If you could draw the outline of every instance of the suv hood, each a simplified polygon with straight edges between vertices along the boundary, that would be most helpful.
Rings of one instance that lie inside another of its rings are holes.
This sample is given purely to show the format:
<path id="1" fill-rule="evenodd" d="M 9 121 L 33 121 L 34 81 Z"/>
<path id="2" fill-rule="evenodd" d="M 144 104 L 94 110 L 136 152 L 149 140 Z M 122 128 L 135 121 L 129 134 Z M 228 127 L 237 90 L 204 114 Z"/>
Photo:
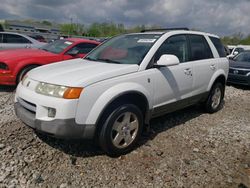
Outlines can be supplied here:
<path id="1" fill-rule="evenodd" d="M 250 69 L 250 62 L 241 62 L 237 61 L 239 62 L 234 61 L 230 61 L 229 64 L 230 67 L 235 68 Z"/>
<path id="2" fill-rule="evenodd" d="M 138 71 L 139 67 L 138 65 L 127 65 L 117 64 L 98 62 L 90 61 L 83 59 L 73 59 L 75 60 L 70 60 L 53 64 L 42 66 L 38 68 L 31 70 L 27 75 L 32 79 L 41 82 L 49 83 L 59 85 L 75 87 L 86 87 L 86 86 L 106 79 L 131 73 Z"/>

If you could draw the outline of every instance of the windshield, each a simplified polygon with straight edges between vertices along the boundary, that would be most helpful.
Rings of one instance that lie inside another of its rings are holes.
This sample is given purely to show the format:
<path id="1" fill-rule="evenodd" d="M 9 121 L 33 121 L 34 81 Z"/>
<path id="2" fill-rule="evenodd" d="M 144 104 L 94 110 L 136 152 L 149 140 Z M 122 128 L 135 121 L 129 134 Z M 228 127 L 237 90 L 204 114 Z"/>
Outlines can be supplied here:
<path id="1" fill-rule="evenodd" d="M 128 64 L 140 64 L 143 59 L 147 53 L 153 45 L 161 35 L 162 34 L 131 34 L 127 35 L 123 35 L 115 37 L 106 42 L 102 45 L 98 47 L 85 58 L 94 61 L 101 61 L 107 63 Z"/>
<path id="2" fill-rule="evenodd" d="M 241 53 L 233 59 L 236 61 L 245 62 L 250 62 L 250 52 L 243 52 Z"/>
<path id="3" fill-rule="evenodd" d="M 58 54 L 62 52 L 69 46 L 73 44 L 73 42 L 65 40 L 57 40 L 44 46 L 40 48 L 40 49 L 54 53 Z"/>

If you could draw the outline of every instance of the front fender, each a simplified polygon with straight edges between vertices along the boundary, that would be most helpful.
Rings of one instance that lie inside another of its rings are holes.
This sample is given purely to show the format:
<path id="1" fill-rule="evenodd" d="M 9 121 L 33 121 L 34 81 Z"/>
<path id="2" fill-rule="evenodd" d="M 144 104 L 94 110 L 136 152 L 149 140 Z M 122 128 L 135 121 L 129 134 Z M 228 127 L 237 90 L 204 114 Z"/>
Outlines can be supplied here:
<path id="1" fill-rule="evenodd" d="M 92 107 L 86 120 L 86 124 L 96 124 L 98 119 L 100 115 L 103 111 L 113 100 L 122 95 L 125 94 L 133 92 L 137 92 L 145 96 L 148 102 L 149 108 L 152 108 L 151 96 L 149 92 L 141 85 L 137 83 L 128 82 L 126 83 L 121 83 L 110 88 L 103 92 L 98 98 Z"/>
<path id="2" fill-rule="evenodd" d="M 42 63 L 33 61 L 22 61 L 18 62 L 18 64 L 14 67 L 14 71 L 13 71 L 15 76 L 17 76 L 20 71 L 24 68 L 28 66 L 34 65 L 38 65 L 38 66 L 42 65 Z"/>

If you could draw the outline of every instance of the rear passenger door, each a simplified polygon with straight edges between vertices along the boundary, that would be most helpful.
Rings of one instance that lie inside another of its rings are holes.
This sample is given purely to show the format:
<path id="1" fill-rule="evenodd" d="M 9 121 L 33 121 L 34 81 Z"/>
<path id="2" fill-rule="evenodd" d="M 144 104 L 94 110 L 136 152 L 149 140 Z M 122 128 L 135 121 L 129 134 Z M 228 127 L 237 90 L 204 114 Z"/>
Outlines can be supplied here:
<path id="1" fill-rule="evenodd" d="M 190 50 L 190 62 L 193 66 L 193 87 L 192 85 L 193 90 L 193 94 L 194 96 L 205 93 L 213 74 L 216 72 L 217 68 L 217 61 L 213 56 L 211 49 L 206 38 L 202 35 L 189 34 L 187 36 L 189 40 Z"/>
<path id="2" fill-rule="evenodd" d="M 193 73 L 193 68 L 192 64 L 188 62 L 189 58 L 188 40 L 186 35 L 174 35 L 167 39 L 161 46 L 157 51 L 154 57 L 155 64 L 163 54 L 171 54 L 177 56 L 180 62 L 181 63 L 177 65 L 164 67 L 160 67 L 156 68 L 156 73 L 154 77 L 155 79 L 154 109 L 154 113 L 159 114 L 175 110 L 181 107 L 187 106 L 189 103 L 188 98 L 192 97 Z"/>

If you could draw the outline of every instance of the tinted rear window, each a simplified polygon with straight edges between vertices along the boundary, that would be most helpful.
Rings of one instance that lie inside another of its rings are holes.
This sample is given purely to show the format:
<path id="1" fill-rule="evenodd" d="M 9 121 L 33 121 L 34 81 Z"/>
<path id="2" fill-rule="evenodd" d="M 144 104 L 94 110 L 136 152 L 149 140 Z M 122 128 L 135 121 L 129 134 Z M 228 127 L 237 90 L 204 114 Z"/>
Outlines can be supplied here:
<path id="1" fill-rule="evenodd" d="M 213 58 L 213 56 L 210 48 L 204 36 L 200 35 L 188 35 L 189 37 L 191 49 L 191 60 L 194 61 L 198 60 L 207 59 Z"/>
<path id="2" fill-rule="evenodd" d="M 3 37 L 3 43 L 17 43 L 15 44 L 22 43 L 22 44 L 25 43 L 23 44 L 27 43 L 31 43 L 29 40 L 21 36 L 12 34 L 4 34 Z"/>
<path id="3" fill-rule="evenodd" d="M 225 49 L 221 42 L 219 38 L 213 37 L 209 37 L 212 42 L 217 50 L 219 54 L 220 57 L 226 57 L 226 54 Z"/>

